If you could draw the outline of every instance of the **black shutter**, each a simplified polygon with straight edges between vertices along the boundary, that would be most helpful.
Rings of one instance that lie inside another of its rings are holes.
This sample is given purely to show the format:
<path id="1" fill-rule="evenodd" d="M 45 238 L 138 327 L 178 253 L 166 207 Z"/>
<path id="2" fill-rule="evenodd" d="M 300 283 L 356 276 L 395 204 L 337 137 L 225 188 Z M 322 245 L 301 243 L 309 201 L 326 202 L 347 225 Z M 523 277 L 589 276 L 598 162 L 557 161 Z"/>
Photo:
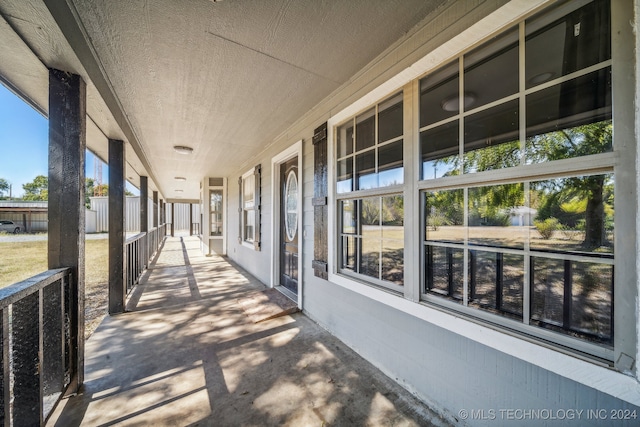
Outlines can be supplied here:
<path id="1" fill-rule="evenodd" d="M 313 142 L 314 148 L 314 196 L 313 200 L 314 214 L 314 258 L 312 262 L 315 276 L 328 280 L 328 208 L 327 204 L 328 184 L 327 123 L 325 123 L 314 130 Z"/>
<path id="2" fill-rule="evenodd" d="M 261 165 L 257 165 L 254 169 L 255 186 L 254 201 L 255 225 L 254 248 L 257 252 L 261 250 L 261 186 Z"/>

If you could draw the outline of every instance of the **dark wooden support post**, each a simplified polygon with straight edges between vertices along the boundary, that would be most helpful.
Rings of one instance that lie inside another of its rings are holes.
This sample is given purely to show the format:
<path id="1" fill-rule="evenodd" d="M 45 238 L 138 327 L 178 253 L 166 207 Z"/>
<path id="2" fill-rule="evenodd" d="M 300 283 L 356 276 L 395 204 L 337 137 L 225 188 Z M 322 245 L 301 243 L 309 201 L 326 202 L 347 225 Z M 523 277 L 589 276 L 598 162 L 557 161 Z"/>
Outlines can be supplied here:
<path id="1" fill-rule="evenodd" d="M 175 229 L 175 203 L 172 202 L 171 205 L 171 237 L 174 237 Z"/>
<path id="2" fill-rule="evenodd" d="M 150 253 L 148 233 L 149 229 L 148 218 L 148 203 L 149 198 L 148 189 L 148 177 L 144 176 L 140 176 L 140 233 L 144 233 L 147 235 L 140 242 L 141 247 L 139 251 L 139 258 L 143 270 L 147 265 Z"/>
<path id="3" fill-rule="evenodd" d="M 140 233 L 148 233 L 148 177 L 142 175 L 140 178 Z"/>
<path id="4" fill-rule="evenodd" d="M 84 362 L 85 242 L 85 161 L 86 139 L 86 85 L 80 76 L 50 68 L 49 77 L 49 164 L 48 213 L 48 269 L 68 267 L 72 270 L 72 282 L 69 290 L 70 348 L 69 358 L 71 377 L 69 391 L 76 391 L 83 384 Z"/>
<path id="5" fill-rule="evenodd" d="M 189 205 L 189 216 L 190 232 L 190 236 L 194 235 L 193 234 L 193 225 L 194 227 L 193 218 L 193 205 L 191 202 Z"/>
<path id="6" fill-rule="evenodd" d="M 125 176 L 126 166 L 124 146 L 123 141 L 109 139 L 109 193 L 108 198 L 109 202 L 109 278 L 108 311 L 110 315 L 123 313 L 125 308 L 126 289 L 125 272 L 125 231 L 124 227 L 126 199 L 125 190 Z"/>
<path id="7" fill-rule="evenodd" d="M 153 191 L 153 228 L 157 228 L 158 226 L 158 193 L 157 191 Z"/>
<path id="8" fill-rule="evenodd" d="M 159 202 L 159 221 L 160 225 L 163 225 L 165 222 L 165 204 L 163 199 L 160 199 Z"/>

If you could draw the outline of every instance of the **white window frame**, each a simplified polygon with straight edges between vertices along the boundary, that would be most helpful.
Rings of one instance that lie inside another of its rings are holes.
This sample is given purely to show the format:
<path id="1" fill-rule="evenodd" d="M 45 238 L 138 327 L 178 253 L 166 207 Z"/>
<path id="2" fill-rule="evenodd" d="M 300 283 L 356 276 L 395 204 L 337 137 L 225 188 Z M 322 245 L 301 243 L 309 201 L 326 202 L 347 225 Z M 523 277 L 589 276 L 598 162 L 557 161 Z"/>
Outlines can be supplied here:
<path id="1" fill-rule="evenodd" d="M 607 364 L 539 341 L 532 341 L 502 328 L 480 323 L 419 302 L 421 282 L 418 277 L 408 278 L 420 267 L 418 238 L 406 235 L 411 227 L 405 227 L 405 243 L 415 249 L 411 257 L 405 256 L 405 286 L 404 298 L 337 273 L 337 231 L 336 165 L 333 160 L 328 161 L 329 254 L 328 278 L 332 282 L 359 294 L 459 335 L 581 384 L 594 388 L 636 405 L 640 405 L 637 380 L 640 372 L 632 364 L 640 358 L 638 345 L 640 321 L 629 321 L 638 318 L 636 308 L 629 303 L 622 313 L 620 307 L 626 298 L 635 301 L 639 292 L 635 244 L 640 238 L 640 227 L 636 227 L 636 214 L 640 208 L 634 204 L 635 197 L 623 198 L 622 194 L 637 194 L 640 180 L 635 173 L 636 146 L 635 127 L 638 123 L 634 107 L 637 74 L 634 69 L 635 60 L 622 61 L 634 53 L 624 46 L 633 46 L 636 40 L 627 25 L 629 16 L 635 16 L 632 4 L 612 1 L 613 108 L 614 112 L 614 152 L 579 159 L 586 162 L 594 160 L 588 169 L 592 172 L 601 166 L 603 171 L 616 170 L 616 248 L 614 361 L 617 372 Z M 366 109 L 405 86 L 414 86 L 413 93 L 418 94 L 418 78 L 439 68 L 466 51 L 554 2 L 546 0 L 513 0 L 450 39 L 413 64 L 334 115 L 328 121 L 328 159 L 335 159 L 335 129 L 350 117 Z M 418 192 L 430 186 L 423 181 L 418 185 L 419 171 L 416 165 L 419 158 L 419 134 L 415 133 L 406 137 L 405 152 L 411 152 L 405 159 L 405 210 L 411 209 L 414 215 L 419 215 Z M 575 163 L 568 159 L 540 165 L 538 171 L 541 177 L 548 173 L 559 174 L 572 162 L 571 175 L 581 172 Z M 486 172 L 486 179 L 496 183 L 503 179 L 523 179 L 515 171 L 497 170 Z M 418 110 L 417 95 L 411 101 L 405 90 L 405 109 L 412 109 L 414 115 Z M 475 183 L 472 175 L 468 177 L 451 177 L 451 185 L 458 185 Z M 630 227 L 631 238 L 622 234 L 620 223 Z M 635 179 L 621 180 L 620 171 Z M 632 92 L 624 85 L 634 83 Z M 629 283 L 628 289 L 622 289 L 621 283 Z M 626 237 L 629 243 L 619 242 Z M 462 181 L 454 183 L 454 178 Z"/>

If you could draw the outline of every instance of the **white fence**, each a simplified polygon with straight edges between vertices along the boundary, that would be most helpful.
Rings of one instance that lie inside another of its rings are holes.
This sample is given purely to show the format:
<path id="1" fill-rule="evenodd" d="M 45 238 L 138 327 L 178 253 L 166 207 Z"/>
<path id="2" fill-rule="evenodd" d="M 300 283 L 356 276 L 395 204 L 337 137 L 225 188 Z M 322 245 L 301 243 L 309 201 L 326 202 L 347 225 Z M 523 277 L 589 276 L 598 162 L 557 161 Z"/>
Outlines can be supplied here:
<path id="1" fill-rule="evenodd" d="M 140 196 L 130 196 L 126 197 L 125 214 L 125 232 L 138 232 L 140 229 Z M 96 212 L 96 232 L 108 232 L 108 197 L 91 197 L 91 210 Z M 189 230 L 189 204 L 175 204 L 175 230 Z M 153 201 L 148 198 L 148 224 L 150 230 L 153 226 Z M 200 206 L 194 203 L 193 208 L 193 223 L 200 223 Z M 166 222 L 171 224 L 171 204 L 167 204 L 166 211 Z M 160 216 L 160 210 L 158 207 L 158 213 Z"/>

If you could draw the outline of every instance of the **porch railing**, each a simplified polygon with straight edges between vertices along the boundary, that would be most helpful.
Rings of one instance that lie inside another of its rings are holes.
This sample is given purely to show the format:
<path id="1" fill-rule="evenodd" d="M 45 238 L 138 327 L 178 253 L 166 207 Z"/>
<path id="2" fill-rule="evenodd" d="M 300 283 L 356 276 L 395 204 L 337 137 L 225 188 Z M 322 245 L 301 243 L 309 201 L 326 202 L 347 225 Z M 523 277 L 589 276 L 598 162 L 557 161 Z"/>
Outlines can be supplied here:
<path id="1" fill-rule="evenodd" d="M 78 347 L 78 336 L 71 332 L 77 328 L 72 325 L 73 309 L 71 298 L 75 282 L 70 268 L 61 268 L 47 271 L 0 290 L 0 309 L 2 313 L 2 327 L 0 331 L 3 345 L 1 357 L 0 382 L 2 389 L 0 396 L 0 422 L 4 425 L 43 425 L 45 420 L 76 374 L 77 369 L 72 356 Z"/>
<path id="2" fill-rule="evenodd" d="M 131 237 L 126 240 L 126 292 L 129 293 L 134 286 L 138 283 L 144 271 L 148 266 L 149 261 L 157 251 L 163 241 L 166 234 L 166 224 L 153 229 L 146 233 L 141 233 Z"/>

